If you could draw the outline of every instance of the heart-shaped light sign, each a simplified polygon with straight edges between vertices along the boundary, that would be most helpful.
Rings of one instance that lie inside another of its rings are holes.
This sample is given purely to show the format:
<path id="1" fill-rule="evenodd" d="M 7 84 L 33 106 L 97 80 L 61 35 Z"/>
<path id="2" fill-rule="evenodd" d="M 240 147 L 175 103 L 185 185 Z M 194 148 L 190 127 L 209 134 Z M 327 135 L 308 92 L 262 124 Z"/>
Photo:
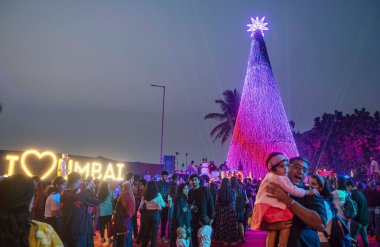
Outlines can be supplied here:
<path id="1" fill-rule="evenodd" d="M 37 159 L 41 159 L 45 157 L 51 157 L 51 163 L 48 169 L 41 177 L 42 180 L 50 176 L 51 174 L 55 169 L 57 165 L 57 158 L 55 154 L 53 152 L 47 151 L 40 153 L 39 151 L 35 150 L 29 150 L 25 152 L 24 152 L 21 157 L 21 166 L 25 173 L 29 176 L 33 176 L 35 175 L 31 173 L 26 162 L 26 160 L 31 154 L 39 158 Z"/>

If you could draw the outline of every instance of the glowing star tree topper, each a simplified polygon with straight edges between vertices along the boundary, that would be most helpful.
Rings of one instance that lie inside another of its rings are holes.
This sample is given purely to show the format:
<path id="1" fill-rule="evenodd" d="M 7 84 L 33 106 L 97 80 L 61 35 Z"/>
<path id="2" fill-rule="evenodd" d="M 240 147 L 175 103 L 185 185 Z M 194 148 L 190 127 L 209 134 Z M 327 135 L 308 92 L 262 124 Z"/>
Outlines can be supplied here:
<path id="1" fill-rule="evenodd" d="M 246 31 L 251 32 L 251 37 L 253 37 L 256 30 L 260 30 L 263 36 L 264 36 L 264 32 L 262 31 L 270 30 L 265 26 L 269 23 L 264 23 L 265 17 L 264 17 L 260 19 L 257 16 L 256 19 L 255 19 L 251 17 L 251 24 L 247 24 L 247 26 L 250 28 Z"/>
<path id="2" fill-rule="evenodd" d="M 252 24 L 248 25 L 249 29 L 248 31 L 252 32 L 252 40 L 247 69 L 238 113 L 235 124 L 230 148 L 228 154 L 227 161 L 227 165 L 235 170 L 239 170 L 239 167 L 243 167 L 243 171 L 247 174 L 251 174 L 256 178 L 263 178 L 268 171 L 265 165 L 265 161 L 271 152 L 282 152 L 291 157 L 299 156 L 282 102 L 281 96 L 275 80 L 263 36 L 263 31 L 268 29 L 263 17 L 260 21 L 258 17 L 255 19 L 251 18 Z"/>

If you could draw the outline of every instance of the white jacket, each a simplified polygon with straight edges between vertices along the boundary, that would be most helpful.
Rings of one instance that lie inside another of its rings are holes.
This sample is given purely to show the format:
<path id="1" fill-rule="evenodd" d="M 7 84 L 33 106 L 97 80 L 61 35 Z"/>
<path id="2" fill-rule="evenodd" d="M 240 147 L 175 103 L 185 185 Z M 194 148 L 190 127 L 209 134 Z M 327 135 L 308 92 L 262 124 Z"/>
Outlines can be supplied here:
<path id="1" fill-rule="evenodd" d="M 280 202 L 276 199 L 268 196 L 267 187 L 270 182 L 272 182 L 278 185 L 285 191 L 296 197 L 302 197 L 305 195 L 306 191 L 303 189 L 299 188 L 291 183 L 291 182 L 287 176 L 280 176 L 269 172 L 265 177 L 261 183 L 257 194 L 255 204 L 263 203 L 275 207 L 282 209 L 286 209 L 286 205 L 284 203 Z"/>
<path id="2" fill-rule="evenodd" d="M 349 194 L 348 191 L 342 190 L 336 190 L 332 192 L 333 198 L 333 202 L 335 206 L 338 210 L 337 214 L 342 218 L 344 219 L 344 210 L 343 210 L 345 202 L 346 202 L 346 198 Z"/>

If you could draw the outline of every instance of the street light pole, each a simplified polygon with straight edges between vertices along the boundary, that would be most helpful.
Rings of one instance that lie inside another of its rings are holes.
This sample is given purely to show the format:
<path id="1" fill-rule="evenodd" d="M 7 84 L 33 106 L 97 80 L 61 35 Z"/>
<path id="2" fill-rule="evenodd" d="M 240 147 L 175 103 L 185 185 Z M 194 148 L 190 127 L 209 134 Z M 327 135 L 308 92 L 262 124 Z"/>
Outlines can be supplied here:
<path id="1" fill-rule="evenodd" d="M 176 158 L 176 164 L 175 165 L 177 169 L 179 162 L 179 161 L 178 157 L 180 153 L 179 152 L 175 152 Z"/>
<path id="2" fill-rule="evenodd" d="M 163 88 L 163 95 L 162 112 L 162 117 L 161 134 L 161 145 L 160 160 L 160 164 L 162 164 L 164 163 L 163 150 L 163 145 L 164 127 L 164 122 L 165 104 L 165 91 L 166 87 L 161 85 L 152 84 L 149 86 Z"/>

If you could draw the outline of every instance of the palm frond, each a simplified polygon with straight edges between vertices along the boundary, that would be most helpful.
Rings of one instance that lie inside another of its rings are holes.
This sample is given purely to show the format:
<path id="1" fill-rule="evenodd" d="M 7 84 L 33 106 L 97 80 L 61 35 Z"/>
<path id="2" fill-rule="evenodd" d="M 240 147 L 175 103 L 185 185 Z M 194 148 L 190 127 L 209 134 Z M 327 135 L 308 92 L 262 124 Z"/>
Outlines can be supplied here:
<path id="1" fill-rule="evenodd" d="M 215 136 L 213 141 L 215 142 L 218 139 L 222 138 L 224 135 L 225 137 L 225 135 L 228 130 L 228 124 L 226 123 L 222 123 L 224 124 L 222 128 L 220 128 L 218 133 Z"/>
<path id="2" fill-rule="evenodd" d="M 207 114 L 204 118 L 205 119 L 213 119 L 222 121 L 226 119 L 227 117 L 226 115 L 219 113 L 211 113 Z"/>
<path id="3" fill-rule="evenodd" d="M 210 133 L 210 136 L 213 137 L 214 137 L 214 135 L 218 132 L 220 132 L 224 127 L 225 129 L 225 125 L 229 123 L 226 122 L 223 122 L 219 124 L 215 127 L 214 127 Z"/>
<path id="4" fill-rule="evenodd" d="M 230 110 L 230 106 L 226 101 L 219 99 L 214 101 L 216 102 L 215 103 L 219 104 L 220 107 L 223 113 L 224 114 L 228 114 Z"/>
<path id="5" fill-rule="evenodd" d="M 224 144 L 231 135 L 233 130 L 229 127 L 228 130 L 227 128 L 223 136 L 221 141 L 222 145 Z"/>
<path id="6" fill-rule="evenodd" d="M 206 115 L 203 119 L 214 119 L 222 122 L 212 129 L 210 135 L 214 140 L 221 139 L 222 146 L 232 134 L 237 116 L 240 103 L 240 95 L 235 88 L 234 90 L 225 90 L 223 93 L 223 99 L 219 99 L 215 100 L 215 103 L 218 104 L 221 110 L 221 113 L 211 113 Z"/>
<path id="7" fill-rule="evenodd" d="M 234 102 L 235 91 L 229 90 L 225 90 L 223 93 L 224 98 L 226 102 L 230 104 Z"/>

